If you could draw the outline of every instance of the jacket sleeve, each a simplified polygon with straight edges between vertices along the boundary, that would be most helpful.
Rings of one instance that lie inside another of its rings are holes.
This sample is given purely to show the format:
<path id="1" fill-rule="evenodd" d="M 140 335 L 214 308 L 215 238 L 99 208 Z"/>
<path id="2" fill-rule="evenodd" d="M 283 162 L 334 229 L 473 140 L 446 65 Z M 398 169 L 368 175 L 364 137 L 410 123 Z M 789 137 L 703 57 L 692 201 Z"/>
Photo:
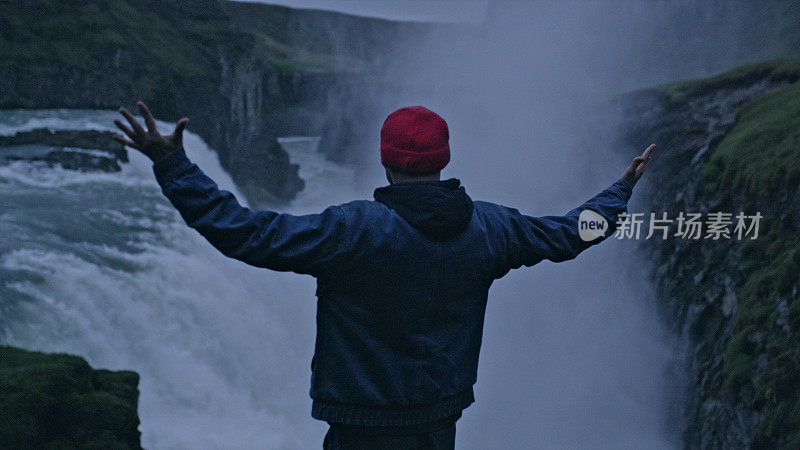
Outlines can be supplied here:
<path id="1" fill-rule="evenodd" d="M 616 230 L 620 214 L 626 212 L 628 201 L 631 195 L 632 188 L 629 183 L 619 178 L 615 183 L 581 205 L 562 216 L 554 216 L 532 217 L 521 214 L 518 210 L 508 208 L 506 217 L 508 242 L 507 266 L 505 271 L 523 266 L 531 266 L 545 259 L 555 262 L 560 262 L 572 259 L 587 248 L 604 240 Z M 593 240 L 584 240 L 579 234 L 579 216 L 583 210 L 591 210 L 601 215 L 608 222 L 608 227 L 602 235 Z"/>
<path id="2" fill-rule="evenodd" d="M 343 209 L 337 205 L 327 208 L 322 213 L 298 216 L 270 211 L 255 211 L 240 205 L 232 193 L 218 188 L 215 182 L 207 176 L 187 158 L 183 148 L 154 163 L 153 168 L 156 178 L 164 194 L 179 212 L 187 224 L 196 230 L 216 248 L 226 256 L 240 260 L 251 265 L 281 271 L 290 271 L 315 275 L 333 264 L 345 235 L 346 221 Z"/>

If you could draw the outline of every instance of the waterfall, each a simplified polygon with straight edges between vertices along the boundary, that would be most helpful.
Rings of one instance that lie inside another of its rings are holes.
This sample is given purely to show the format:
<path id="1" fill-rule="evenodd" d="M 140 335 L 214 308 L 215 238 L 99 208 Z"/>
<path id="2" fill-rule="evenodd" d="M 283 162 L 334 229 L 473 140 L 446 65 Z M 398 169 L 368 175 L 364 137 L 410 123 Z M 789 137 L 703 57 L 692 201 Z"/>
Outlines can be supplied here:
<path id="1" fill-rule="evenodd" d="M 311 277 L 261 270 L 223 256 L 193 230 L 187 227 L 156 185 L 149 160 L 130 149 L 130 161 L 120 173 L 82 173 L 20 161 L 0 165 L 0 318 L 0 342 L 28 349 L 83 355 L 94 367 L 137 370 L 141 377 L 139 410 L 144 448 L 308 448 L 318 446 L 326 427 L 310 418 L 308 388 L 314 333 L 314 281 Z M 312 151 L 316 140 L 295 139 L 286 145 L 298 155 L 313 192 L 303 193 L 291 210 L 311 211 L 315 203 L 345 201 L 348 170 L 327 162 Z M 0 111 L 0 133 L 7 135 L 38 128 L 112 130 L 115 111 L 45 110 L 27 111 Z M 187 132 L 183 140 L 188 156 L 222 187 L 238 194 L 229 176 L 223 171 L 215 154 L 197 135 Z M 341 191 L 322 190 L 315 178 L 331 178 L 331 172 L 344 183 Z M 171 130 L 174 124 L 158 123 L 161 130 Z"/>

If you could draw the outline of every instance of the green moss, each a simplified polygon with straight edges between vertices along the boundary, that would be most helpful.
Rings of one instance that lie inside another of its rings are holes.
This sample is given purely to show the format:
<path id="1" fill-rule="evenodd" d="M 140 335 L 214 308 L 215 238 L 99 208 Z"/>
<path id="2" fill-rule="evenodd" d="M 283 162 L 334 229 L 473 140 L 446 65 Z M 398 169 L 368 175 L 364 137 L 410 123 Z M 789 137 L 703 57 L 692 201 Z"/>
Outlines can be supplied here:
<path id="1" fill-rule="evenodd" d="M 756 400 L 767 404 L 764 410 L 764 416 L 753 446 L 761 448 L 798 448 L 797 444 L 800 440 L 800 395 L 797 388 L 800 383 L 800 352 L 795 343 L 795 348 L 785 351 L 771 359 L 765 369 L 757 377 L 754 384 L 760 397 Z"/>
<path id="2" fill-rule="evenodd" d="M 762 62 L 745 65 L 711 77 L 696 80 L 673 82 L 658 87 L 656 91 L 664 96 L 668 103 L 674 106 L 681 105 L 691 98 L 722 88 L 731 88 L 746 85 L 758 80 L 769 78 L 775 81 L 784 81 L 793 82 L 800 79 L 800 60 L 789 59 Z"/>
<path id="3" fill-rule="evenodd" d="M 237 12 L 243 7 L 212 0 L 198 4 L 175 2 L 137 2 L 133 0 L 97 0 L 76 3 L 33 0 L 28 2 L 0 2 L 0 68 L 26 67 L 26 72 L 41 77 L 51 75 L 64 68 L 71 68 L 85 74 L 106 72 L 119 51 L 127 52 L 130 60 L 116 69 L 125 73 L 124 79 L 133 80 L 137 96 L 147 93 L 156 94 L 154 87 L 145 81 L 167 74 L 184 78 L 203 80 L 218 73 L 219 51 L 240 46 L 256 50 L 251 54 L 256 59 L 286 71 L 303 72 L 355 71 L 367 63 L 357 57 L 333 53 L 335 49 L 327 39 L 319 38 L 326 43 L 313 48 L 299 46 L 289 38 L 285 23 L 276 23 L 271 13 L 275 8 L 259 5 L 255 7 L 263 21 L 234 23 L 227 9 Z M 282 14 L 291 15 L 291 9 Z"/>
<path id="4" fill-rule="evenodd" d="M 800 273 L 800 238 L 790 229 L 784 226 L 772 217 L 768 217 L 762 220 L 759 238 L 747 240 L 742 247 L 742 269 L 746 276 L 746 281 L 740 291 L 740 295 L 744 300 L 751 299 L 760 299 L 773 294 L 784 295 L 798 282 L 796 275 Z"/>
<path id="5" fill-rule="evenodd" d="M 70 355 L 30 352 L 0 345 L 0 440 L 6 448 L 82 448 L 125 449 L 140 448 L 139 420 L 137 413 L 138 391 L 138 374 L 129 371 L 115 372 L 92 369 L 82 358 Z"/>
<path id="6" fill-rule="evenodd" d="M 782 189 L 788 189 L 790 193 L 796 192 L 800 186 L 800 166 L 797 162 L 800 157 L 800 83 L 795 83 L 789 87 L 759 99 L 742 108 L 737 115 L 737 124 L 721 141 L 705 169 L 705 177 L 713 183 L 708 183 L 708 189 L 713 191 L 723 186 L 734 191 L 743 192 L 755 196 Z"/>
<path id="7" fill-rule="evenodd" d="M 725 387 L 739 394 L 742 388 L 747 386 L 747 382 L 750 378 L 753 365 L 753 359 L 751 355 L 738 353 L 728 357 L 725 363 L 723 371 L 725 379 Z"/>
<path id="8" fill-rule="evenodd" d="M 753 402 L 765 415 L 755 437 L 760 446 L 774 447 L 800 431 L 799 416 L 786 415 L 786 411 L 800 411 L 800 397 L 795 386 L 800 385 L 800 347 L 797 328 L 784 328 L 780 323 L 786 321 L 777 303 L 791 294 L 791 289 L 797 282 L 797 275 L 800 271 L 800 240 L 797 235 L 774 219 L 765 221 L 765 231 L 758 239 L 747 241 L 742 248 L 742 267 L 744 282 L 738 292 L 739 308 L 734 325 L 734 335 L 727 344 L 723 371 L 724 387 L 748 402 Z M 800 311 L 800 300 L 791 300 L 790 313 Z M 762 368 L 757 369 L 754 363 L 755 359 L 761 359 L 767 364 Z"/>
<path id="9" fill-rule="evenodd" d="M 120 70 L 151 73 L 158 69 L 193 77 L 202 77 L 210 61 L 194 43 L 184 38 L 182 30 L 152 11 L 136 8 L 130 3 L 120 0 L 106 0 L 79 4 L 60 2 L 33 1 L 22 4 L 10 4 L 0 5 L 0 11 L 8 28 L 0 46 L 0 60 L 4 66 L 13 62 L 23 63 L 31 71 L 41 71 L 45 74 L 55 68 L 65 67 L 91 73 L 96 70 L 108 67 L 108 59 L 113 57 L 117 50 L 129 51 L 134 58 L 130 66 Z"/>

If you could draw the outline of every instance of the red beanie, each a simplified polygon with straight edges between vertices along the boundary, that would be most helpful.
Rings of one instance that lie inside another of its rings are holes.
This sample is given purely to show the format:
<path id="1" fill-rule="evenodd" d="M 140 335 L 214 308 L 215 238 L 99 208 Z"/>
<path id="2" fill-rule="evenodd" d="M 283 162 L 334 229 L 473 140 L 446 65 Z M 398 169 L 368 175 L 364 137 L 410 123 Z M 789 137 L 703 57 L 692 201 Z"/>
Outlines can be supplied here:
<path id="1" fill-rule="evenodd" d="M 446 122 L 438 115 L 432 111 L 422 106 L 412 106 L 399 109 L 388 116 L 382 126 L 380 147 L 382 164 L 387 167 L 409 173 L 431 173 L 439 171 L 447 165 L 450 159 L 449 134 Z"/>

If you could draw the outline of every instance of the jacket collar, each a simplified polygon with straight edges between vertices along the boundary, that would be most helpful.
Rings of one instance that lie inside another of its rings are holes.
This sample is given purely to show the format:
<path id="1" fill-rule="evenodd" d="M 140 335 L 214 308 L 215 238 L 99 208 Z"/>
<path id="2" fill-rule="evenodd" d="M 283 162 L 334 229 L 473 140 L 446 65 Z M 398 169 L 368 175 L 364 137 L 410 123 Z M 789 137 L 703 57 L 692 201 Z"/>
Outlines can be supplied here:
<path id="1" fill-rule="evenodd" d="M 473 212 L 473 203 L 458 179 L 452 178 L 447 180 L 397 183 L 376 189 L 374 193 L 375 200 L 391 208 L 407 222 L 430 238 L 440 240 L 459 234 L 468 226 Z"/>

